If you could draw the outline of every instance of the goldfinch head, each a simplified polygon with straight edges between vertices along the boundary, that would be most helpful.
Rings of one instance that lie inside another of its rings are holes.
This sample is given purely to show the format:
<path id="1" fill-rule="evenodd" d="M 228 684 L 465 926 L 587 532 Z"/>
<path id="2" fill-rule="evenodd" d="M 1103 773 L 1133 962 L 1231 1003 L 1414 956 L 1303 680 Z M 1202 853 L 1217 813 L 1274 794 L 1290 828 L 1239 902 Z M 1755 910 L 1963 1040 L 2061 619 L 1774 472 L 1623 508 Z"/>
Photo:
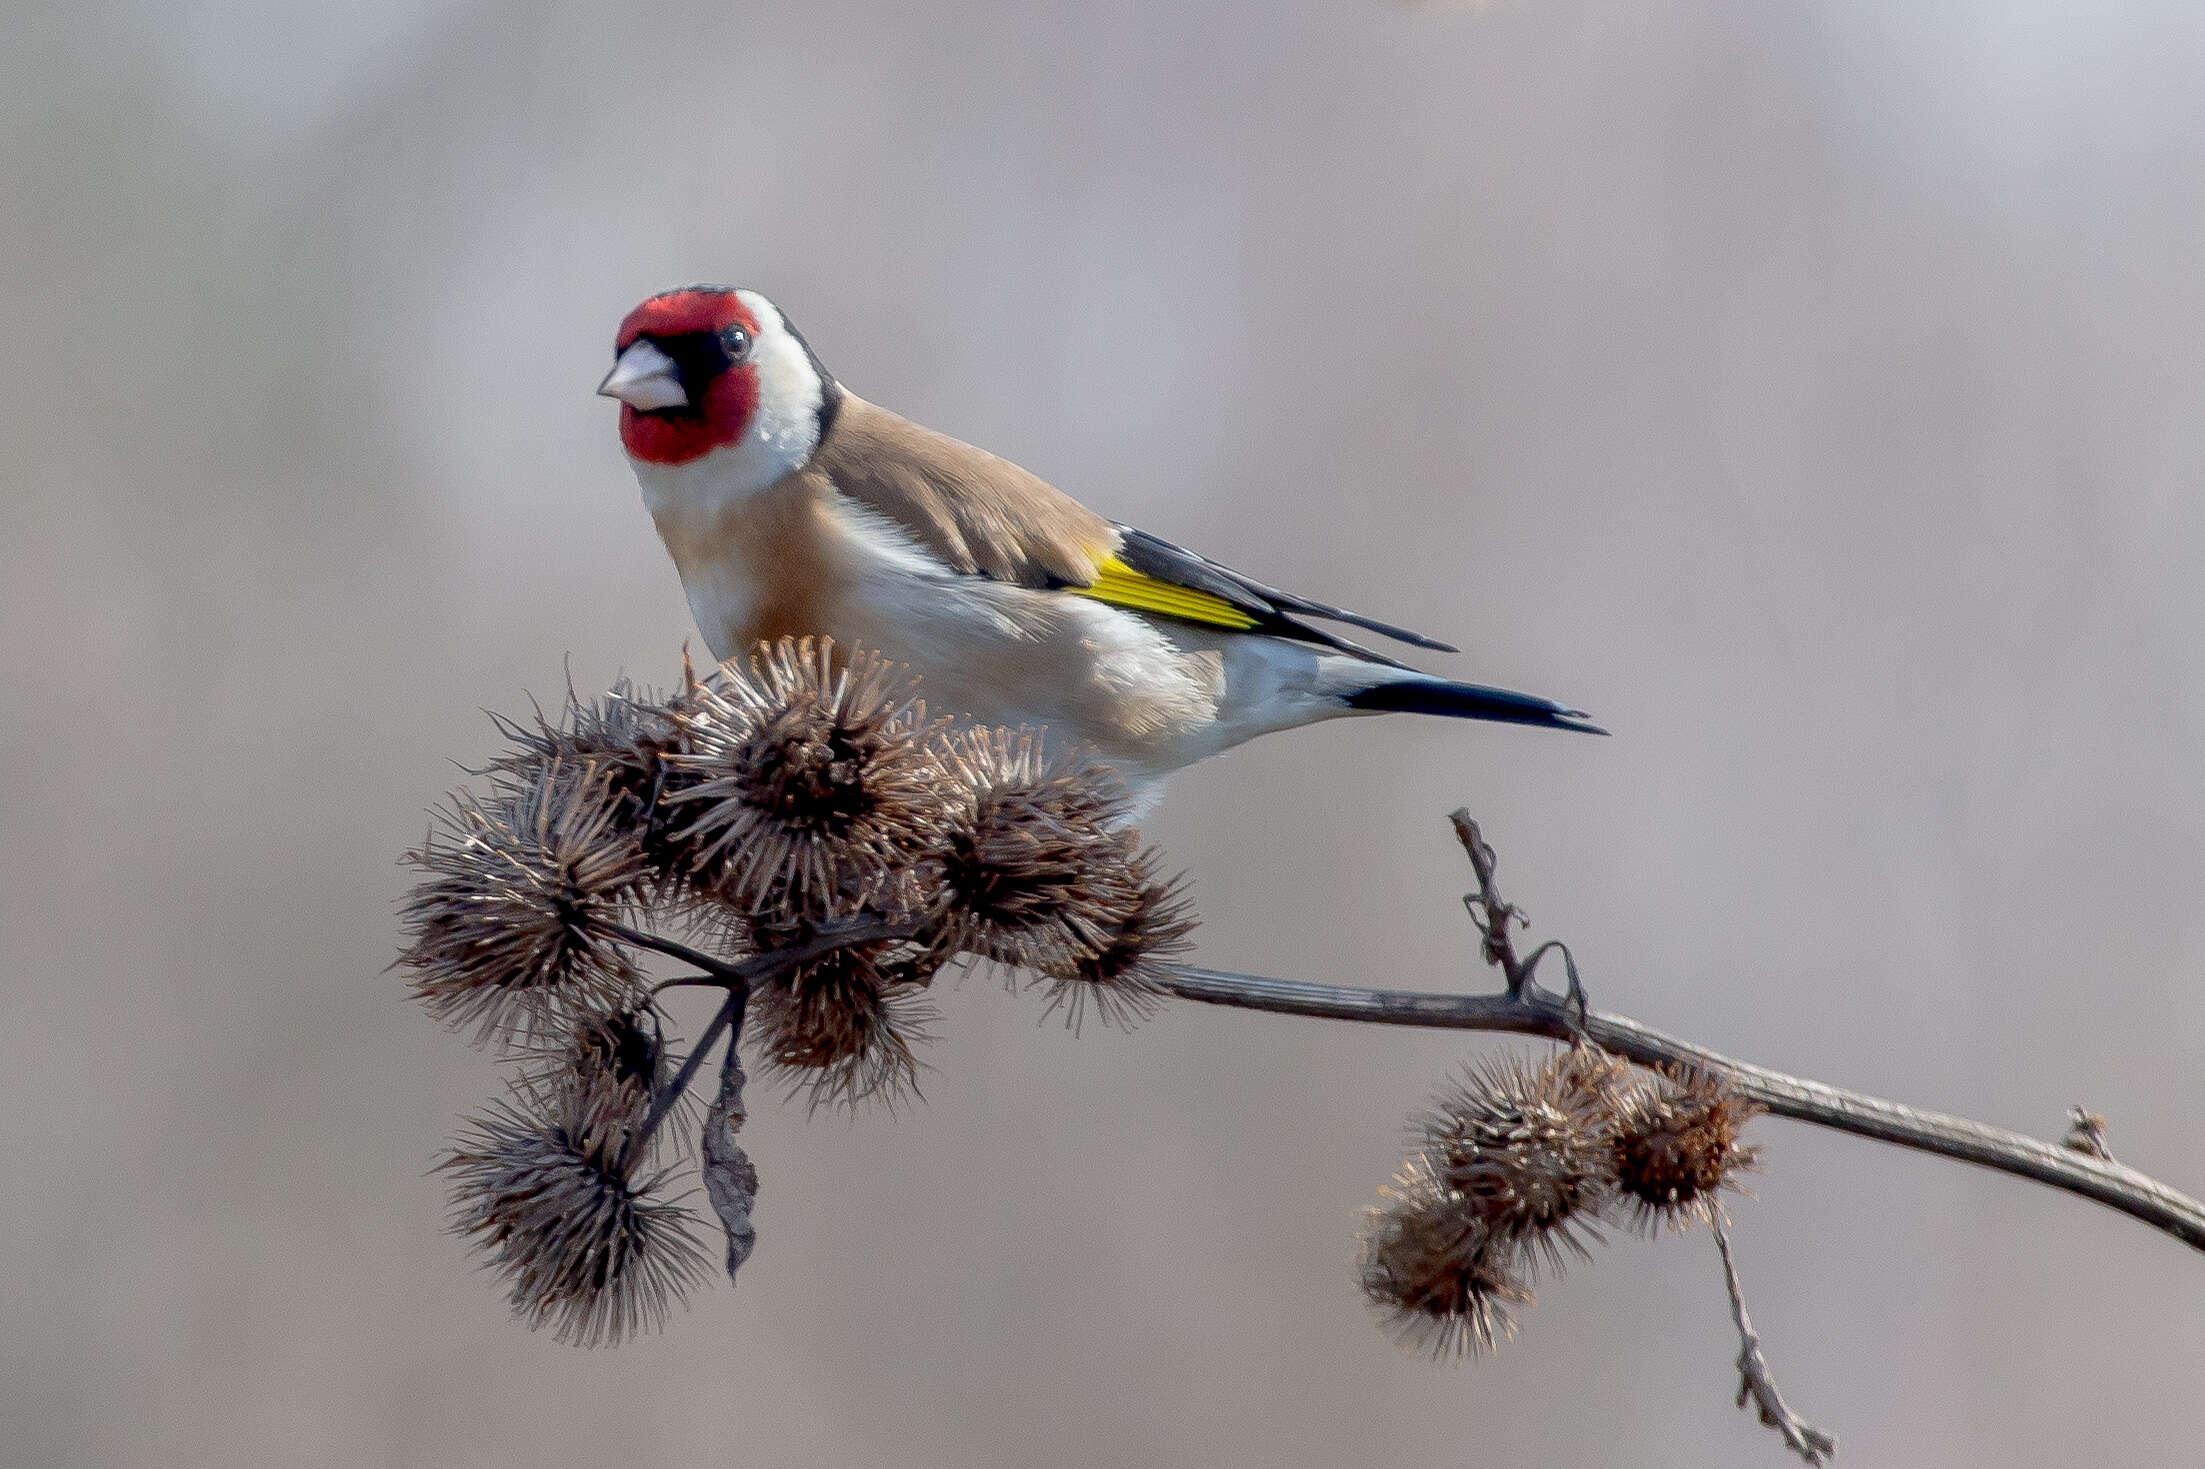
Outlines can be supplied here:
<path id="1" fill-rule="evenodd" d="M 596 391 L 621 402 L 621 438 L 628 453 L 640 465 L 687 465 L 715 454 L 727 454 L 731 472 L 767 482 L 805 463 L 826 433 L 840 399 L 840 390 L 802 338 L 769 299 L 754 291 L 718 285 L 691 285 L 649 297 L 625 317 L 615 338 L 615 365 Z"/>

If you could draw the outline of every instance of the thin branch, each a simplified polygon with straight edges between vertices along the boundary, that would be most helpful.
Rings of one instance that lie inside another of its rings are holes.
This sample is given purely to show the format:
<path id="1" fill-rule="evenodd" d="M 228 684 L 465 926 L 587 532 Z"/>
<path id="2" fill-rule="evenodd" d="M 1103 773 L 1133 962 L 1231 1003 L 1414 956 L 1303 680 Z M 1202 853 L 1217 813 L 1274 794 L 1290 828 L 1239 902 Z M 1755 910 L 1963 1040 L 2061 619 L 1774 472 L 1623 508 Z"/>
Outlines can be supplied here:
<path id="1" fill-rule="evenodd" d="M 661 987 L 700 983 L 745 989 L 762 980 L 771 979 L 799 965 L 854 944 L 912 937 L 921 926 L 915 921 L 853 920 L 826 926 L 805 942 L 778 947 L 732 963 L 680 942 L 609 920 L 599 924 L 603 931 L 623 941 L 677 958 L 705 972 L 701 976 L 682 976 Z"/>
<path id="2" fill-rule="evenodd" d="M 610 921 L 601 925 L 607 932 L 627 942 L 673 956 L 704 970 L 706 975 L 684 977 L 674 983 L 709 983 L 727 988 L 726 999 L 671 1082 L 657 1095 L 642 1127 L 624 1146 L 631 1156 L 645 1146 L 686 1091 L 721 1032 L 732 1025 L 737 1038 L 752 986 L 778 977 L 810 961 L 848 945 L 910 936 L 918 928 L 914 922 L 855 921 L 830 926 L 803 943 L 775 948 L 732 964 L 676 941 Z"/>
<path id="3" fill-rule="evenodd" d="M 1448 817 L 1465 851 L 1479 884 L 1477 890 L 1464 896 L 1465 907 L 1484 938 L 1484 954 L 1488 962 L 1501 969 L 1509 998 L 1521 998 L 1532 978 L 1532 967 L 1515 956 L 1511 926 L 1526 919 L 1521 911 L 1501 898 L 1496 881 L 1497 857 L 1466 809 L 1460 807 Z"/>
<path id="4" fill-rule="evenodd" d="M 1836 1453 L 1836 1437 L 1802 1420 L 1784 1403 L 1761 1350 L 1760 1339 L 1751 1322 L 1721 1212 L 1716 1210 L 1711 1219 L 1713 1234 L 1721 1259 L 1734 1322 L 1740 1338 L 1740 1350 L 1736 1364 L 1741 1377 L 1736 1400 L 1741 1409 L 1751 1400 L 1763 1424 L 1778 1431 L 1787 1445 L 1809 1465 L 1826 1465 Z"/>
<path id="5" fill-rule="evenodd" d="M 730 982 L 721 978 L 704 974 L 681 975 L 650 986 L 649 995 L 653 1000 L 665 991 L 676 988 L 689 987 L 715 988 L 724 990 L 731 987 Z"/>
<path id="6" fill-rule="evenodd" d="M 751 992 L 747 985 L 730 987 L 727 997 L 693 1047 L 683 1065 L 666 1087 L 654 1097 L 652 1106 L 642 1126 L 624 1145 L 624 1155 L 638 1155 L 686 1092 L 706 1056 L 723 1031 L 732 1026 L 738 1030 Z"/>
<path id="7" fill-rule="evenodd" d="M 1485 937 L 1486 954 L 1510 982 L 1512 993 L 1461 995 L 1312 984 L 1191 966 L 1170 966 L 1157 982 L 1172 995 L 1204 1003 L 1319 1018 L 1532 1035 L 1568 1042 L 1582 1037 L 1640 1064 L 1698 1067 L 1723 1073 L 1737 1090 L 1770 1113 L 2010 1173 L 2116 1208 L 2200 1251 L 2205 1251 L 2205 1204 L 2118 1162 L 2014 1132 L 1830 1086 L 1727 1057 L 1621 1016 L 1581 1007 L 1581 996 L 1556 995 L 1535 983 L 1531 964 L 1516 958 L 1510 928 L 1522 913 L 1500 901 L 1492 883 L 1492 855 L 1466 814 L 1456 813 L 1456 826 L 1480 871 L 1481 893 L 1472 895 L 1472 911 Z"/>

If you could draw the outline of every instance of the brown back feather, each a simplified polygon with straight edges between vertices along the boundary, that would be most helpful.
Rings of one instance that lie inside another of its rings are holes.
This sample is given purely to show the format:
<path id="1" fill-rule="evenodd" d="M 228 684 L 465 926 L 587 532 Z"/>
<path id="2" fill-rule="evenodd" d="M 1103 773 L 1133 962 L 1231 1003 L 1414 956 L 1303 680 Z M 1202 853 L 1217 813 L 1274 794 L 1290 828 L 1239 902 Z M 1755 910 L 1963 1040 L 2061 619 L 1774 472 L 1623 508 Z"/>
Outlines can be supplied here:
<path id="1" fill-rule="evenodd" d="M 953 569 L 1027 587 L 1090 586 L 1096 579 L 1097 563 L 1115 552 L 1120 534 L 1112 523 L 1020 466 L 847 394 L 827 437 L 808 467 L 825 475 L 840 492 L 898 525 Z"/>

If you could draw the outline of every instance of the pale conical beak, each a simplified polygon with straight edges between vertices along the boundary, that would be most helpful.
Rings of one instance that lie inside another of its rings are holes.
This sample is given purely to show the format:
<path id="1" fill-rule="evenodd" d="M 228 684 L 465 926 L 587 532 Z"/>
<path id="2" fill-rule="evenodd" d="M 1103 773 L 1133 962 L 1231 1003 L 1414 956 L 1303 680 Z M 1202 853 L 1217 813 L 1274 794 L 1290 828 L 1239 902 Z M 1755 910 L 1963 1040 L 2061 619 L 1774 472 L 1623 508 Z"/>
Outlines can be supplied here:
<path id="1" fill-rule="evenodd" d="M 688 406 L 688 398 L 673 360 L 647 340 L 639 340 L 619 355 L 613 368 L 596 390 L 599 395 L 614 398 L 639 410 L 646 411 Z"/>

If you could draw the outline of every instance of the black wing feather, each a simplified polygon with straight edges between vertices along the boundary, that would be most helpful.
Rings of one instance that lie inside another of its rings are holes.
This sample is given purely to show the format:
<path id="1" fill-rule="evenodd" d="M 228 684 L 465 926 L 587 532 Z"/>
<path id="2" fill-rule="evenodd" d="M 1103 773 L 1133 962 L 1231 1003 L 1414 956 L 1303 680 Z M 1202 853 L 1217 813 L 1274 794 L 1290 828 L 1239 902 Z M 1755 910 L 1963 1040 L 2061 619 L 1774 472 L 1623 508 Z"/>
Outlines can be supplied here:
<path id="1" fill-rule="evenodd" d="M 1117 557 L 1132 571 L 1214 596 L 1257 619 L 1260 632 L 1318 644 L 1393 666 L 1405 666 L 1395 659 L 1295 619 L 1306 617 L 1352 625 L 1409 645 L 1446 652 L 1457 652 L 1453 646 L 1407 629 L 1269 587 L 1220 564 L 1146 532 L 1120 525 L 1121 542 Z"/>

